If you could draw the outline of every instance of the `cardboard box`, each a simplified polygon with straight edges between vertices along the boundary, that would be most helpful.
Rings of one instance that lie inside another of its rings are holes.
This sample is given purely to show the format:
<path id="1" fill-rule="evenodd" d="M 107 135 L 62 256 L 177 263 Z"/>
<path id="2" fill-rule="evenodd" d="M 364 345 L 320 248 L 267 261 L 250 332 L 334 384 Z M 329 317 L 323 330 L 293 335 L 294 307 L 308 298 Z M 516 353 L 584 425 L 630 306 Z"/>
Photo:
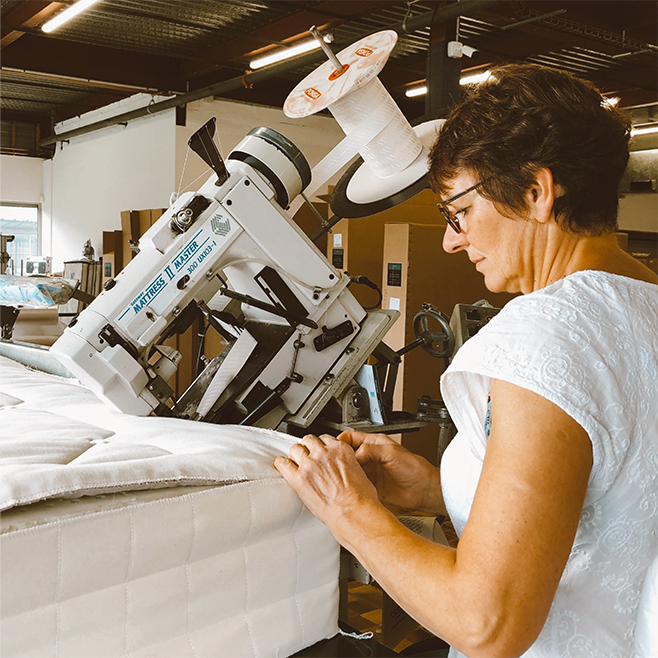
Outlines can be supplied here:
<path id="1" fill-rule="evenodd" d="M 122 254 L 123 258 L 122 267 L 132 260 L 136 252 L 130 248 L 131 239 L 136 245 L 141 237 L 150 227 L 167 210 L 162 208 L 156 209 L 134 210 L 121 211 L 122 238 Z M 117 273 L 121 270 L 117 269 Z"/>
<path id="2" fill-rule="evenodd" d="M 294 215 L 293 220 L 304 232 L 309 237 L 322 227 L 321 226 L 320 220 L 305 202 Z M 313 202 L 313 206 L 323 219 L 327 221 L 329 214 L 329 205 L 325 202 Z M 327 252 L 327 232 L 314 242 L 315 246 L 325 255 Z"/>
<path id="3" fill-rule="evenodd" d="M 151 217 L 150 218 L 150 225 L 152 226 L 162 215 L 168 209 L 164 208 L 160 208 L 156 209 L 151 209 L 150 212 Z"/>
<path id="4" fill-rule="evenodd" d="M 106 255 L 112 255 L 112 266 L 113 276 L 120 272 L 123 266 L 123 230 L 116 230 L 114 231 L 103 231 L 102 238 L 103 258 L 103 262 L 107 262 Z M 103 277 L 105 280 L 105 268 L 103 271 Z"/>
<path id="5" fill-rule="evenodd" d="M 130 247 L 130 241 L 139 240 L 139 215 L 134 211 L 122 211 L 121 214 L 122 240 L 122 246 L 123 266 L 125 267 L 132 259 L 133 253 Z"/>
<path id="6" fill-rule="evenodd" d="M 471 303 L 485 298 L 494 306 L 501 306 L 514 296 L 507 293 L 491 293 L 486 289 L 482 275 L 476 271 L 465 253 L 449 254 L 443 251 L 441 244 L 446 225 L 424 225 L 408 223 L 391 223 L 384 226 L 384 239 L 382 277 L 384 282 L 382 308 L 399 310 L 401 316 L 385 337 L 384 342 L 396 351 L 414 341 L 413 319 L 422 308 L 422 302 L 432 303 L 449 317 L 457 303 Z M 434 399 L 440 399 L 439 380 L 445 365 L 444 360 L 432 357 L 421 346 L 402 357 L 403 363 L 399 369 L 394 398 L 394 408 L 415 412 L 417 399 L 422 395 L 429 395 Z M 435 422 L 419 431 L 402 435 L 402 444 L 435 464 L 437 456 L 439 426 Z M 430 328 L 439 330 L 439 325 L 430 321 Z"/>
<path id="7" fill-rule="evenodd" d="M 405 202 L 380 213 L 368 217 L 352 219 L 343 219 L 334 226 L 333 233 L 328 236 L 327 257 L 337 269 L 349 272 L 351 276 L 365 275 L 382 289 L 382 271 L 384 240 L 384 228 L 388 223 L 407 222 L 418 224 L 438 225 L 444 221 L 436 206 L 437 196 L 429 190 L 424 190 Z M 350 290 L 363 306 L 372 306 L 377 300 L 376 292 L 363 285 L 351 285 Z"/>

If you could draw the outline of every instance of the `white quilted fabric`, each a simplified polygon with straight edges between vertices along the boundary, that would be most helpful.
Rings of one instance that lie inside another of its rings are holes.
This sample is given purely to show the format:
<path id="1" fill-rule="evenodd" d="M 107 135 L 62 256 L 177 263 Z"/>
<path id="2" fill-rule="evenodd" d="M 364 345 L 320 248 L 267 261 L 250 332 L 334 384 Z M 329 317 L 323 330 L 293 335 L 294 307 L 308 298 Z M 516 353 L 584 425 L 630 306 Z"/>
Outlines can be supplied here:
<path id="1" fill-rule="evenodd" d="M 67 380 L 35 372 L 0 356 L 0 504 L 3 510 L 0 528 L 2 619 L 0 654 L 5 658 L 152 656 L 156 658 L 286 656 L 337 632 L 338 586 L 338 546 L 326 527 L 313 517 L 271 466 L 274 456 L 287 453 L 292 438 L 275 432 L 204 424 L 172 419 L 129 417 L 110 411 L 87 390 Z"/>
<path id="2" fill-rule="evenodd" d="M 111 410 L 87 389 L 69 380 L 33 371 L 4 357 L 0 357 L 0 393 L 13 399 L 13 403 L 0 407 L 0 510 L 50 497 L 99 493 L 171 486 L 175 484 L 194 485 L 280 477 L 271 464 L 277 455 L 287 454 L 294 439 L 287 435 L 265 429 L 195 423 L 180 419 L 130 416 Z"/>
<path id="3" fill-rule="evenodd" d="M 485 422 L 490 378 L 501 379 L 536 392 L 559 406 L 587 431 L 593 446 L 593 466 L 578 531 L 545 627 L 536 643 L 523 656 L 529 658 L 624 658 L 631 655 L 641 591 L 649 565 L 658 553 L 658 337 L 658 286 L 601 272 L 578 272 L 540 291 L 514 299 L 491 322 L 461 349 L 441 381 L 444 398 L 460 432 L 445 453 L 441 465 L 443 490 L 448 508 L 459 534 L 466 523 L 479 477 L 486 446 Z"/>

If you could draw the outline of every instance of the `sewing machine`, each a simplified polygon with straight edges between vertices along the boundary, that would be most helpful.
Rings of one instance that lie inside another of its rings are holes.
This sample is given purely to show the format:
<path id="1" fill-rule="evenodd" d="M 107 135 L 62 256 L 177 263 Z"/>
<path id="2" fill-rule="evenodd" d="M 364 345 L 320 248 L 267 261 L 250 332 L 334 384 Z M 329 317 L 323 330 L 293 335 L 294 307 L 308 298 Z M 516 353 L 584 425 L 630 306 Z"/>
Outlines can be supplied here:
<path id="1" fill-rule="evenodd" d="M 275 428 L 282 423 L 307 429 L 325 409 L 327 427 L 364 426 L 390 431 L 420 427 L 426 422 L 412 418 L 394 424 L 386 416 L 386 401 L 399 357 L 380 342 L 399 315 L 392 310 L 365 311 L 347 288 L 350 278 L 336 270 L 284 211 L 310 182 L 311 172 L 305 157 L 287 138 L 270 128 L 253 129 L 224 161 L 213 141 L 214 118 L 191 137 L 189 144 L 215 172 L 197 192 L 182 194 L 140 240 L 139 253 L 50 348 L 55 357 L 94 392 L 122 412 L 138 415 L 170 415 L 218 423 L 235 423 Z M 175 374 L 181 354 L 164 344 L 167 337 L 186 329 L 201 311 L 228 344 L 177 401 L 167 381 Z M 363 365 L 374 353 L 386 367 Z"/>

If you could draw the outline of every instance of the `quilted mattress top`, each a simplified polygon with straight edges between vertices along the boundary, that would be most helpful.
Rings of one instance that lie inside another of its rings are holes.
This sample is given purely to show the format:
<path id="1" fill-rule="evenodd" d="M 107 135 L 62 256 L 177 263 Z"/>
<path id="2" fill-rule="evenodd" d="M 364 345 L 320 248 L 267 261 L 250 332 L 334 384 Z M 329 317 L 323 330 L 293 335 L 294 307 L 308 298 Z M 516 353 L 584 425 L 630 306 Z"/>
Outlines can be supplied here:
<path id="1" fill-rule="evenodd" d="M 206 424 L 179 419 L 130 416 L 111 410 L 90 391 L 74 381 L 32 370 L 0 355 L 0 511 L 48 498 L 86 495 L 186 485 L 201 485 L 280 478 L 272 463 L 277 455 L 286 454 L 295 439 L 282 433 L 258 428 Z"/>

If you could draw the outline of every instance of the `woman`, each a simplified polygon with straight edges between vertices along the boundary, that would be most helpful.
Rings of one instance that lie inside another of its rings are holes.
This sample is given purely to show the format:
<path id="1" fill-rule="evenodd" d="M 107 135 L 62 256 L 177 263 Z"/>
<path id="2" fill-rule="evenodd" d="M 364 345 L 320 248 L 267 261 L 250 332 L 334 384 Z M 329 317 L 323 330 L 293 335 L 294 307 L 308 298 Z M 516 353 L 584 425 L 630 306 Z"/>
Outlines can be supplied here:
<path id="1" fill-rule="evenodd" d="M 460 350 L 441 380 L 442 394 L 459 432 L 442 459 L 441 473 L 385 436 L 348 431 L 337 438 L 307 436 L 274 464 L 306 504 L 407 612 L 466 656 L 631 656 L 640 591 L 647 571 L 658 550 L 658 286 L 657 276 L 619 248 L 615 236 L 618 184 L 627 163 L 630 126 L 625 115 L 609 106 L 591 84 L 557 71 L 529 64 L 496 68 L 488 82 L 470 90 L 449 117 L 431 153 L 429 178 L 448 224 L 442 246 L 449 253 L 465 250 L 491 291 L 522 292 Z M 401 509 L 443 513 L 446 507 L 461 538 L 456 550 L 431 543 L 405 529 L 391 512 Z"/>

